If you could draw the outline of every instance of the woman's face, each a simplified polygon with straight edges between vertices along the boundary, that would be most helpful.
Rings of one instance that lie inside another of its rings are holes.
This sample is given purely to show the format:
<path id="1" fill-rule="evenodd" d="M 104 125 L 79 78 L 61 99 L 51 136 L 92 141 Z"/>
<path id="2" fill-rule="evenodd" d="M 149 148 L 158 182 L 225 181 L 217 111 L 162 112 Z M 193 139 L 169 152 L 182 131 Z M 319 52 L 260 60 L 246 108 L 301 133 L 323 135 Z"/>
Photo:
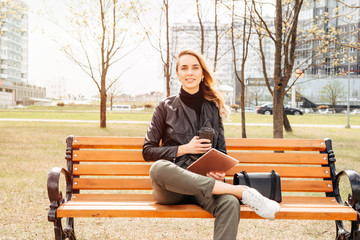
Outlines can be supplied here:
<path id="1" fill-rule="evenodd" d="M 196 94 L 199 90 L 200 83 L 203 77 L 203 71 L 201 66 L 197 58 L 191 55 L 184 55 L 180 57 L 178 66 L 177 71 L 177 75 L 182 85 L 183 89 L 187 92 L 191 94 Z"/>

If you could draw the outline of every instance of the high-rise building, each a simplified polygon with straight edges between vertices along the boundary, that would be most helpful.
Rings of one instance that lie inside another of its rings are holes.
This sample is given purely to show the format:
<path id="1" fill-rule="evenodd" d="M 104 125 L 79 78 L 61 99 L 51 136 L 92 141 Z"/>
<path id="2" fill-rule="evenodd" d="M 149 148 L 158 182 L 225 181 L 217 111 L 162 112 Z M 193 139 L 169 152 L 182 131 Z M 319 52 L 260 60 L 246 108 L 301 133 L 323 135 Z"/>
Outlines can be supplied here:
<path id="1" fill-rule="evenodd" d="M 26 104 L 30 98 L 45 98 L 45 88 L 38 87 L 28 84 L 28 20 L 27 7 L 21 0 L 15 0 L 13 1 L 3 1 L 1 4 L 1 9 L 0 13 L 1 17 L 0 24 L 0 107 L 6 107 L 13 106 L 17 104 Z"/>
<path id="2" fill-rule="evenodd" d="M 3 7 L 8 9 L 2 9 L 2 14 L 5 18 L 1 24 L 0 45 L 1 43 L 0 56 L 1 60 L 0 67 L 0 77 L 1 79 L 13 82 L 20 82 L 27 83 L 28 79 L 28 16 L 26 12 L 26 6 L 20 1 L 13 1 L 11 5 L 9 0 L 9 3 Z"/>
<path id="3" fill-rule="evenodd" d="M 299 79 L 296 88 L 300 90 L 302 94 L 316 104 L 329 104 L 322 99 L 320 92 L 327 85 L 336 79 L 339 80 L 339 88 L 347 89 L 350 82 L 350 104 L 360 104 L 360 50 L 349 46 L 359 46 L 359 41 L 358 37 L 360 21 L 360 9 L 347 7 L 350 6 L 359 6 L 359 0 L 350 0 L 346 1 L 347 6 L 337 1 L 327 0 L 308 1 L 308 4 L 303 6 L 299 16 L 298 31 L 298 40 L 296 50 L 296 54 L 295 69 L 303 69 L 305 73 L 303 79 Z M 339 104 L 346 104 L 348 97 L 343 97 L 339 100 Z"/>
<path id="4" fill-rule="evenodd" d="M 300 40 L 297 45 L 296 52 L 297 57 L 296 66 L 301 69 L 307 69 L 306 74 L 334 76 L 341 75 L 347 72 L 349 67 L 352 75 L 360 75 L 360 66 L 359 50 L 345 46 L 359 45 L 358 32 L 358 27 L 360 23 L 360 9 L 356 8 L 350 8 L 336 1 L 326 0 L 319 0 L 317 1 L 310 1 L 308 5 L 304 5 L 300 13 L 299 18 L 298 31 Z M 359 4 L 359 0 L 349 0 L 345 2 L 350 6 L 354 6 Z M 353 61 L 349 60 L 351 57 Z"/>

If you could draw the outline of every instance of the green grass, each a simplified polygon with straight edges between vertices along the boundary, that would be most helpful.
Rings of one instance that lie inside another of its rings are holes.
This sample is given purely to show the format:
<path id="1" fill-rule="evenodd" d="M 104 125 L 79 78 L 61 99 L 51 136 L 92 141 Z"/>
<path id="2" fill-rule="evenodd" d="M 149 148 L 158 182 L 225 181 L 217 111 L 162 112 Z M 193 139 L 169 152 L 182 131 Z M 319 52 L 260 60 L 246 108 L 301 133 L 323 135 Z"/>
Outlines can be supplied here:
<path id="1" fill-rule="evenodd" d="M 100 112 L 86 112 L 78 111 L 80 112 L 68 111 L 53 112 L 43 111 L 2 111 L 0 114 L 0 118 L 23 119 L 51 119 L 74 120 L 100 120 Z M 151 119 L 152 113 L 146 112 L 139 112 L 135 113 L 127 112 L 107 112 L 107 120 L 122 120 L 145 121 L 150 121 Z"/>
<path id="2" fill-rule="evenodd" d="M 47 175 L 48 170 L 55 166 L 65 167 L 65 140 L 68 135 L 97 136 L 144 136 L 148 124 L 128 124 L 108 123 L 106 129 L 100 129 L 98 123 L 16 122 L 0 122 L 0 143 L 1 148 L 0 165 L 0 239 L 53 239 L 53 224 L 47 221 L 47 213 L 49 206 L 46 187 Z M 80 218 L 75 220 L 75 231 L 79 239 L 212 239 L 213 227 L 213 219 L 132 219 Z M 263 220 L 240 220 L 238 239 L 333 239 L 335 235 L 335 226 L 333 221 L 304 221 L 282 220 L 269 221 Z M 345 169 L 354 169 L 360 172 L 360 152 L 359 143 L 360 129 L 328 129 L 304 128 L 294 127 L 294 132 L 290 134 L 285 134 L 285 138 L 323 138 L 328 137 L 332 139 L 337 161 L 336 165 L 338 170 Z M 272 127 L 247 127 L 248 138 L 272 138 Z M 241 129 L 236 126 L 225 126 L 226 137 L 241 137 Z M 135 119 L 141 119 L 137 115 Z"/>
<path id="3" fill-rule="evenodd" d="M 346 125 L 347 115 L 345 114 L 305 114 L 300 116 L 288 115 L 288 118 L 291 124 L 312 124 L 341 125 Z M 254 113 L 247 113 L 245 118 L 247 123 L 272 123 L 274 117 L 270 116 L 262 115 Z M 350 125 L 360 125 L 360 114 L 356 115 L 350 114 Z M 233 122 L 241 122 L 241 115 L 238 113 L 232 113 L 230 116 L 230 120 Z"/>
<path id="4" fill-rule="evenodd" d="M 39 109 L 30 111 L 25 109 L 15 110 L 0 111 L 0 118 L 30 119 L 55 119 L 78 120 L 100 120 L 100 114 L 98 110 L 90 111 L 81 110 L 77 111 L 73 108 L 54 110 L 44 110 Z M 291 124 L 298 124 L 343 125 L 345 126 L 347 122 L 347 114 L 306 114 L 302 116 L 297 116 L 287 115 Z M 107 111 L 107 120 L 122 120 L 145 121 L 150 121 L 153 113 L 153 109 L 140 111 L 116 112 Z M 246 123 L 267 123 L 271 124 L 273 120 L 272 116 L 261 115 L 254 113 L 246 113 Z M 226 122 L 233 122 L 237 123 L 241 122 L 241 115 L 238 113 L 232 113 Z M 350 115 L 350 125 L 360 125 L 360 115 Z"/>

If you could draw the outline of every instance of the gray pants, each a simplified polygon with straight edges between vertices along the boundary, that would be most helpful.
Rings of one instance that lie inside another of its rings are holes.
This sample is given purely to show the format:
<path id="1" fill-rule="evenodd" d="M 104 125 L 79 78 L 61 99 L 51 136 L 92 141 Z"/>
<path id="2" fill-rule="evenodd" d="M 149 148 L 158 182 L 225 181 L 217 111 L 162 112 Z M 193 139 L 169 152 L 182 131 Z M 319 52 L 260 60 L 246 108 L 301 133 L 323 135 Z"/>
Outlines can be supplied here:
<path id="1" fill-rule="evenodd" d="M 153 198 L 160 204 L 182 204 L 193 203 L 197 204 L 210 213 L 215 217 L 214 228 L 214 239 L 219 240 L 232 240 L 236 239 L 239 221 L 240 221 L 240 202 L 237 197 L 228 194 L 220 195 L 212 195 L 212 191 L 216 180 L 212 178 L 196 174 L 182 168 L 167 160 L 157 160 L 152 166 L 150 170 L 150 177 L 153 189 Z"/>

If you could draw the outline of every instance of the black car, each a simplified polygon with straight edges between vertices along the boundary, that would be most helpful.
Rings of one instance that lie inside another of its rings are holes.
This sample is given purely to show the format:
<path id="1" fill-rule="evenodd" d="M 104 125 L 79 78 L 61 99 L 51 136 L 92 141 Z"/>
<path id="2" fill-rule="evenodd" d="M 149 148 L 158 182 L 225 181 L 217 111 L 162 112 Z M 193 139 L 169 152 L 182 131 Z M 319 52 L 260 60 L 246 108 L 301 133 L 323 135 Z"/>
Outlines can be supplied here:
<path id="1" fill-rule="evenodd" d="M 271 103 L 267 103 L 269 104 L 265 104 L 258 107 L 257 108 L 256 112 L 259 114 L 269 115 L 273 114 L 273 104 Z M 300 109 L 288 107 L 284 107 L 285 113 L 288 115 L 303 115 L 303 111 L 300 110 Z"/>

